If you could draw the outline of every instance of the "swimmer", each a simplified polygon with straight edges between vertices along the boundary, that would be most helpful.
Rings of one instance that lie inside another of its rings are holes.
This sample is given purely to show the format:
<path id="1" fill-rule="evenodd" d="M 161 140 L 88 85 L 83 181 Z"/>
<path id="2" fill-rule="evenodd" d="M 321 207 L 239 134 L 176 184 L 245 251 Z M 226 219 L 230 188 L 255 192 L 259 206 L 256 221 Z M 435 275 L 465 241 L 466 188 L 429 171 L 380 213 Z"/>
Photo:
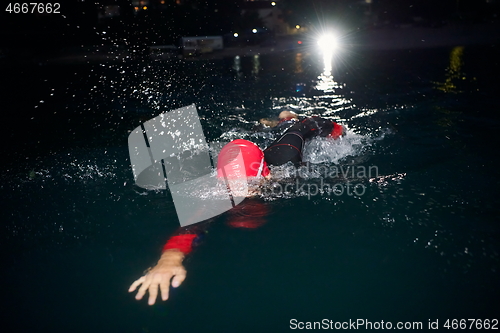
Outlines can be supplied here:
<path id="1" fill-rule="evenodd" d="M 256 145 L 250 141 L 239 139 L 231 142 L 224 146 L 218 156 L 217 171 L 217 176 L 226 181 L 231 190 L 233 195 L 248 195 L 249 192 L 238 193 L 238 182 L 251 180 L 264 181 L 270 178 L 270 171 L 268 165 L 281 165 L 289 162 L 298 163 L 302 162 L 302 152 L 304 145 L 304 141 L 316 136 L 338 138 L 345 134 L 345 128 L 330 120 L 318 117 L 312 117 L 300 119 L 295 113 L 288 111 L 282 111 L 279 116 L 280 121 L 275 126 L 286 127 L 284 133 L 268 147 L 263 151 Z M 168 300 L 170 287 L 178 288 L 186 278 L 186 270 L 182 263 L 184 259 L 193 249 L 203 236 L 210 220 L 197 224 L 179 228 L 170 238 L 165 245 L 158 263 L 130 286 L 129 292 L 133 292 L 139 287 L 135 298 L 140 301 L 148 291 L 149 295 L 148 304 L 153 305 L 156 301 L 159 291 L 163 301 Z M 252 228 L 262 224 L 262 218 L 258 219 L 256 223 L 249 223 L 249 215 L 245 215 L 243 220 L 234 219 L 231 223 L 236 227 Z M 233 208 L 233 214 L 249 208 L 243 204 Z M 260 207 L 262 217 L 265 216 L 265 208 Z M 243 163 L 235 159 L 236 154 L 242 158 Z M 255 211 L 256 207 L 249 207 Z M 252 205 L 256 205 L 255 201 Z"/>

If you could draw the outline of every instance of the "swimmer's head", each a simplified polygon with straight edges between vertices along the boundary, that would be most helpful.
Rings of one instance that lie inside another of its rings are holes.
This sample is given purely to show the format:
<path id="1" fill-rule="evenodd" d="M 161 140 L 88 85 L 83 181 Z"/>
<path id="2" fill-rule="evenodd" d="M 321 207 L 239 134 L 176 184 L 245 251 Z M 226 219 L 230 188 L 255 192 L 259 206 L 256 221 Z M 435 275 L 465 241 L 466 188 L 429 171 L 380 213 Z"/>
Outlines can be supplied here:
<path id="1" fill-rule="evenodd" d="M 217 177 L 221 178 L 237 180 L 238 179 L 245 180 L 250 177 L 267 177 L 270 173 L 268 166 L 264 159 L 264 155 L 261 149 L 255 144 L 249 141 L 241 139 L 237 139 L 225 145 L 220 152 L 218 156 L 217 167 Z"/>
<path id="2" fill-rule="evenodd" d="M 279 118 L 280 120 L 291 119 L 298 119 L 298 116 L 295 112 L 291 111 L 282 111 L 281 113 L 280 111 Z"/>

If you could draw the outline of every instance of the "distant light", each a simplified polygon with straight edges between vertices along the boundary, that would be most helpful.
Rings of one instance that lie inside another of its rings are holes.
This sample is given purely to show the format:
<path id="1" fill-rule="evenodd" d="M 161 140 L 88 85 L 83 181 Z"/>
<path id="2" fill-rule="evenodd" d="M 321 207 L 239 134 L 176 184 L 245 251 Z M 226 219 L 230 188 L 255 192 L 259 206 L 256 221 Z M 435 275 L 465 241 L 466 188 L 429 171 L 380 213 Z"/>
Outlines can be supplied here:
<path id="1" fill-rule="evenodd" d="M 253 34 L 254 33 L 257 33 L 257 29 L 252 29 Z"/>
<path id="2" fill-rule="evenodd" d="M 145 6 L 141 9 L 146 10 L 149 8 L 146 6 Z"/>
<path id="3" fill-rule="evenodd" d="M 318 39 L 318 44 L 320 48 L 323 52 L 331 52 L 338 46 L 338 42 L 337 37 L 332 34 L 325 34 Z"/>
<path id="4" fill-rule="evenodd" d="M 238 37 L 239 35 L 239 34 L 235 32 L 233 35 L 234 37 Z"/>
<path id="5" fill-rule="evenodd" d="M 302 44 L 302 40 L 301 42 L 300 40 L 296 43 L 301 44 Z"/>
<path id="6" fill-rule="evenodd" d="M 273 6 L 276 6 L 276 2 L 272 1 L 274 2 L 271 2 L 272 7 Z"/>
<path id="7" fill-rule="evenodd" d="M 300 25 L 296 25 L 295 27 L 296 29 L 300 29 Z"/>
<path id="8" fill-rule="evenodd" d="M 165 1 L 163 0 L 160 2 L 163 6 L 165 3 Z"/>
<path id="9" fill-rule="evenodd" d="M 135 11 L 138 11 L 139 9 L 140 8 L 136 6 L 135 8 L 134 6 Z"/>

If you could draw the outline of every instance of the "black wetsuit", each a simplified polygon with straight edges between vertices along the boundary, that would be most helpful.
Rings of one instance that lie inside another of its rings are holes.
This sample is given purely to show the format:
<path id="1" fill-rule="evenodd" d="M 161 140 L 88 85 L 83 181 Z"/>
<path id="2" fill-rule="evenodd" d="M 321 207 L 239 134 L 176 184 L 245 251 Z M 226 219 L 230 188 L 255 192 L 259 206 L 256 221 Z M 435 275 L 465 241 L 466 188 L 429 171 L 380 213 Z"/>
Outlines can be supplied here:
<path id="1" fill-rule="evenodd" d="M 302 152 L 305 140 L 317 136 L 326 137 L 332 132 L 334 124 L 331 120 L 318 117 L 312 117 L 298 120 L 286 130 L 283 135 L 273 142 L 269 147 L 264 150 L 264 156 L 268 165 L 281 165 L 290 162 L 297 164 L 302 161 Z"/>

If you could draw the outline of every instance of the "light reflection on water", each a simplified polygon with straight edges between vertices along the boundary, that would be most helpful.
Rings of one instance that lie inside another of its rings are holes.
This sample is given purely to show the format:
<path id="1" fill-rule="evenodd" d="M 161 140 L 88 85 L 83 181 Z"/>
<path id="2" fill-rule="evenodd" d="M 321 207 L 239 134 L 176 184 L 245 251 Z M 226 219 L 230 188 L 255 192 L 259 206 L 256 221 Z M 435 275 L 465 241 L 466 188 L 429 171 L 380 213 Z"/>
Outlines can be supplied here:
<path id="1" fill-rule="evenodd" d="M 241 79 L 243 74 L 242 72 L 241 63 L 241 59 L 239 55 L 236 55 L 234 58 L 233 70 L 236 72 L 236 77 L 237 79 Z"/>
<path id="2" fill-rule="evenodd" d="M 272 96 L 272 112 L 271 117 L 276 116 L 281 110 L 292 110 L 301 115 L 306 116 L 319 115 L 339 122 L 348 128 L 347 135 L 339 140 L 335 140 L 324 138 L 316 138 L 307 142 L 305 146 L 303 158 L 304 163 L 318 164 L 330 168 L 334 166 L 347 167 L 368 162 L 370 156 L 378 143 L 383 142 L 384 138 L 393 134 L 392 130 L 388 128 L 369 129 L 362 134 L 355 132 L 356 128 L 350 129 L 350 120 L 343 117 L 347 110 L 354 110 L 356 115 L 351 118 L 370 117 L 380 111 L 376 109 L 356 109 L 352 100 L 344 95 L 345 83 L 336 81 L 335 76 L 333 62 L 337 60 L 332 51 L 323 53 L 316 65 L 320 68 L 319 73 L 311 83 L 298 83 L 304 87 L 310 86 L 314 94 L 307 96 L 296 89 L 297 94 L 293 96 Z M 256 143 L 263 149 L 274 140 L 270 133 L 235 127 L 223 133 L 219 138 L 221 144 L 239 138 L 247 139 Z M 395 176 L 378 174 L 374 177 L 341 179 L 337 178 L 327 180 L 328 184 L 334 185 L 340 182 L 344 185 L 351 182 L 365 186 L 374 185 L 384 187 L 403 180 L 403 176 Z M 289 191 L 274 191 L 262 190 L 258 196 L 266 200 L 289 199 L 307 197 L 308 193 L 295 190 Z M 299 78 L 316 58 L 310 54 L 298 52 L 293 56 L 293 71 Z M 284 172 L 279 168 L 274 168 L 273 179 L 269 186 L 276 188 L 282 188 L 291 184 L 291 175 L 298 171 L 294 166 L 288 166 L 294 171 Z M 314 170 L 306 170 L 301 181 L 307 186 L 315 184 L 318 178 L 314 176 Z M 241 77 L 241 57 L 235 57 L 233 67 L 236 71 L 237 77 Z M 249 116 L 248 112 L 242 113 L 238 110 L 234 110 L 235 115 L 228 115 L 229 119 L 235 117 L 239 118 Z M 328 202 L 333 199 L 330 195 L 314 197 L 317 200 Z M 387 216 L 380 217 L 380 224 L 386 224 Z M 252 57 L 253 66 L 252 73 L 255 73 L 256 58 Z M 240 119 L 239 124 L 246 124 L 249 120 Z"/>
<path id="3" fill-rule="evenodd" d="M 446 70 L 446 78 L 444 82 L 436 82 L 435 85 L 436 89 L 440 90 L 446 93 L 458 93 L 460 92 L 459 88 L 460 82 L 467 79 L 466 74 L 462 71 L 463 63 L 464 46 L 457 46 L 452 49 L 450 53 L 450 61 L 449 65 Z"/>
<path id="4" fill-rule="evenodd" d="M 259 76 L 259 72 L 261 68 L 260 59 L 259 55 L 254 55 L 252 59 L 253 64 L 252 69 L 252 74 L 257 80 Z"/>

